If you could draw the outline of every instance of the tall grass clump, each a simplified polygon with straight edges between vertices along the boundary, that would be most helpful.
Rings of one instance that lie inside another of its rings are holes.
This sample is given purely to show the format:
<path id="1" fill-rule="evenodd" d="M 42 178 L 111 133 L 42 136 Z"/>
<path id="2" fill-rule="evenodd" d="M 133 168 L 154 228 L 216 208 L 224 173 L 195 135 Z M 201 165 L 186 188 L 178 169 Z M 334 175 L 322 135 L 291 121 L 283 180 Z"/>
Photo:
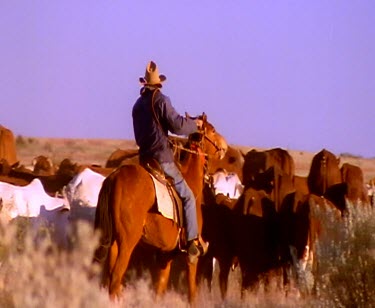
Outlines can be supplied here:
<path id="1" fill-rule="evenodd" d="M 316 295 L 313 301 L 314 305 L 321 307 L 375 307 L 375 212 L 371 209 L 367 209 L 362 205 L 351 208 L 349 216 L 345 218 L 342 223 L 331 224 L 326 224 L 327 233 L 318 243 L 317 257 L 319 261 L 317 271 L 315 275 L 316 286 Z"/>
<path id="2" fill-rule="evenodd" d="M 48 231 L 35 230 L 26 225 L 12 224 L 2 228 L 0 238 L 0 307 L 106 307 L 110 305 L 107 292 L 100 290 L 98 280 L 98 268 L 92 262 L 93 253 L 98 241 L 92 230 L 92 227 L 84 223 L 79 223 L 75 229 L 77 234 L 72 235 L 71 241 L 74 245 L 74 249 L 66 250 L 59 249 L 46 235 Z M 38 236 L 39 240 L 35 241 Z"/>

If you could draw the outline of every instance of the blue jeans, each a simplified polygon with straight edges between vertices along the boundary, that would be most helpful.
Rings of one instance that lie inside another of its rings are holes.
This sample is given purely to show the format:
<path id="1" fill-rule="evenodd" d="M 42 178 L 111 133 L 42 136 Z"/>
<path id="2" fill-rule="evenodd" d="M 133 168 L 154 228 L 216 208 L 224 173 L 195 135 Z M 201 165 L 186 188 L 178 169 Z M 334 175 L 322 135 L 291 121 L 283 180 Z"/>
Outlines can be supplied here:
<path id="1" fill-rule="evenodd" d="M 166 162 L 160 164 L 165 174 L 174 179 L 174 187 L 182 200 L 183 204 L 184 212 L 184 216 L 186 223 L 187 240 L 189 241 L 197 238 L 198 236 L 197 216 L 196 209 L 196 201 L 194 195 L 192 191 L 187 184 L 180 171 L 177 167 L 174 162 Z"/>

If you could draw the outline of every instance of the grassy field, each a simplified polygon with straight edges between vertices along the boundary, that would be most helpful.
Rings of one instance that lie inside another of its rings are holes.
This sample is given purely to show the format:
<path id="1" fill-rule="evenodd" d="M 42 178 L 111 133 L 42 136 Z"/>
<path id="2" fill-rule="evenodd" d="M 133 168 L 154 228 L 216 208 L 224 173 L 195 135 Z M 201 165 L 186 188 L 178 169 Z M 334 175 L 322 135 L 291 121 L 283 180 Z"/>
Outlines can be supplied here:
<path id="1" fill-rule="evenodd" d="M 92 226 L 82 222 L 78 223 L 70 232 L 71 251 L 59 250 L 50 239 L 48 226 L 33 228 L 26 222 L 5 227 L 0 224 L 0 307 L 163 307 L 188 307 L 186 289 L 178 290 L 169 290 L 164 297 L 155 300 L 149 276 L 145 275 L 143 279 L 130 282 L 125 289 L 123 298 L 116 302 L 109 301 L 106 291 L 99 288 L 97 265 L 92 264 L 91 259 L 99 236 L 93 233 Z M 197 301 L 197 307 L 375 307 L 375 215 L 373 211 L 354 210 L 351 218 L 343 223 L 332 223 L 331 217 L 322 217 L 328 231 L 319 243 L 317 257 L 320 261 L 319 271 L 315 272 L 308 268 L 305 273 L 304 286 L 295 283 L 288 296 L 278 288 L 278 280 L 272 281 L 270 290 L 266 292 L 261 283 L 258 290 L 247 294 L 242 300 L 240 296 L 240 274 L 238 269 L 230 274 L 228 296 L 225 302 L 221 301 L 216 272 L 211 294 L 205 286 L 200 289 Z M 41 155 L 49 156 L 56 164 L 65 158 L 69 158 L 78 163 L 104 165 L 110 154 L 118 148 L 125 149 L 135 147 L 134 141 L 114 140 L 60 139 L 42 139 L 17 137 L 18 158 L 22 164 L 29 165 L 34 157 Z M 314 153 L 290 151 L 295 160 L 297 173 L 306 176 Z M 342 162 L 349 161 L 358 165 L 363 169 L 367 179 L 375 177 L 375 160 L 346 156 L 341 158 Z M 299 290 L 307 288 L 309 291 L 302 296 Z M 315 281 L 315 292 L 311 293 L 311 285 Z M 245 151 L 252 147 L 240 147 Z M 35 245 L 35 238 L 39 239 Z"/>

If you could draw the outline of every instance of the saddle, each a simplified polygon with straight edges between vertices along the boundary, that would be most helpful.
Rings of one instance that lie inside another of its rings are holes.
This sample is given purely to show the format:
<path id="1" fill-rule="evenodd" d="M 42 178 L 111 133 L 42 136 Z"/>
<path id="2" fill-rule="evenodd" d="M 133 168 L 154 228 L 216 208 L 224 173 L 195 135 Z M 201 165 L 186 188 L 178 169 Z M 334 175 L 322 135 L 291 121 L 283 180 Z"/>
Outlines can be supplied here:
<path id="1" fill-rule="evenodd" d="M 180 230 L 184 227 L 184 220 L 182 200 L 180 198 L 173 185 L 173 179 L 165 175 L 158 161 L 152 158 L 148 158 L 140 160 L 141 165 L 151 176 L 154 182 L 156 193 L 156 203 L 157 211 L 161 214 L 167 218 L 173 219 L 177 224 Z M 162 205 L 161 203 L 163 198 L 159 197 L 164 194 L 159 190 L 167 190 L 173 209 L 173 215 L 165 215 L 162 209 Z"/>

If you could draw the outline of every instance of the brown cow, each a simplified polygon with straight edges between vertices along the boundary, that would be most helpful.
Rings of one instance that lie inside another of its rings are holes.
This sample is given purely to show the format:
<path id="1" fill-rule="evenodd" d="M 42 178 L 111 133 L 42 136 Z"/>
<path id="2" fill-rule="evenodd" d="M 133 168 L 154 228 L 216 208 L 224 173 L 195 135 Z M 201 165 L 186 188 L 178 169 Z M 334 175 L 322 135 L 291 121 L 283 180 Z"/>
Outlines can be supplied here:
<path id="1" fill-rule="evenodd" d="M 275 204 L 276 210 L 278 211 L 285 196 L 290 193 L 295 191 L 294 181 L 292 180 L 295 178 L 286 173 L 277 166 L 272 166 L 265 171 L 254 175 L 252 179 L 248 183 L 248 188 L 253 188 L 257 190 L 264 190 Z"/>
<path id="2" fill-rule="evenodd" d="M 86 168 L 88 168 L 95 172 L 96 172 L 106 177 L 107 176 L 112 172 L 113 172 L 115 168 L 106 167 L 102 167 L 98 165 L 85 165 L 87 164 L 80 165 L 76 163 L 74 163 L 69 159 L 65 158 L 67 159 L 62 160 L 56 173 L 58 175 L 62 175 L 74 177 L 75 176 L 81 172 Z"/>
<path id="3" fill-rule="evenodd" d="M 323 149 L 318 153 L 314 155 L 311 165 L 307 180 L 310 193 L 315 194 L 319 196 L 323 196 L 326 192 L 329 187 L 342 182 L 340 170 L 339 165 L 339 159 L 332 153 L 325 149 Z"/>
<path id="4" fill-rule="evenodd" d="M 269 169 L 271 167 L 276 167 L 284 172 L 283 173 L 293 177 L 295 172 L 295 165 L 294 161 L 292 157 L 288 152 L 289 151 L 279 148 L 274 148 L 265 151 L 261 151 L 251 150 L 246 153 L 243 168 L 243 183 L 247 188 L 251 182 L 257 174 L 262 173 Z"/>
<path id="5" fill-rule="evenodd" d="M 355 205 L 359 203 L 367 205 L 369 204 L 368 196 L 365 185 L 363 172 L 361 168 L 357 166 L 348 163 L 344 163 L 341 168 L 342 181 L 347 184 L 347 193 L 346 197 L 351 203 Z"/>
<path id="6" fill-rule="evenodd" d="M 14 135 L 12 131 L 5 127 L 1 125 L 0 126 L 0 159 L 5 158 L 10 165 L 16 164 L 17 160 L 16 149 L 16 145 Z"/>
<path id="7" fill-rule="evenodd" d="M 219 275 L 219 284 L 223 300 L 226 296 L 228 284 L 228 275 L 235 256 L 234 253 L 234 239 L 232 224 L 232 210 L 236 200 L 230 200 L 221 194 L 215 196 L 210 186 L 206 184 L 203 192 L 204 196 L 204 206 L 202 206 L 203 223 L 202 234 L 203 238 L 210 243 L 207 254 L 199 259 L 197 277 L 199 284 L 205 279 L 207 281 L 209 289 L 211 290 L 211 286 L 213 273 L 213 257 L 218 261 L 220 270 Z"/>
<path id="8" fill-rule="evenodd" d="M 1 158 L 0 161 L 0 175 L 8 175 L 10 171 L 12 168 L 12 167 L 5 158 Z"/>
<path id="9" fill-rule="evenodd" d="M 121 164 L 125 162 L 130 163 L 139 163 L 139 159 L 138 150 L 136 149 L 130 149 L 126 150 L 116 149 L 110 156 L 107 161 L 105 165 L 106 168 L 116 168 L 120 166 Z"/>
<path id="10" fill-rule="evenodd" d="M 323 149 L 313 157 L 307 180 L 308 184 L 309 192 L 316 195 L 325 197 L 335 204 L 335 206 L 339 208 L 343 214 L 347 214 L 347 207 L 345 197 L 347 193 L 347 184 L 342 182 L 340 169 L 339 166 L 340 159 L 338 158 L 332 153 L 325 149 Z"/>
<path id="11" fill-rule="evenodd" d="M 79 166 L 77 163 L 73 163 L 69 158 L 64 158 L 60 163 L 56 172 L 57 175 L 68 175 L 72 177 L 73 177 L 79 173 Z"/>
<path id="12" fill-rule="evenodd" d="M 316 258 L 316 243 L 323 235 L 327 226 L 330 226 L 332 222 L 337 222 L 341 221 L 341 212 L 334 204 L 327 199 L 313 194 L 305 195 L 298 192 L 289 195 L 285 198 L 279 214 L 280 222 L 280 258 L 285 270 L 284 283 L 288 284 L 290 275 L 285 274 L 293 269 L 298 280 L 300 274 L 304 272 L 308 263 L 314 272 L 316 265 L 318 261 Z"/>
<path id="13" fill-rule="evenodd" d="M 35 157 L 32 162 L 33 170 L 34 174 L 37 175 L 41 175 L 45 176 L 48 175 L 52 175 L 56 173 L 56 168 L 50 158 L 43 155 L 42 155 Z"/>
<path id="14" fill-rule="evenodd" d="M 268 196 L 264 191 L 256 190 L 252 188 L 247 188 L 238 200 L 233 210 L 233 216 L 232 225 L 234 237 L 235 254 L 238 258 L 242 275 L 242 296 L 246 290 L 256 288 L 257 284 L 262 277 L 267 278 L 268 274 L 278 267 L 278 230 L 277 215 L 274 202 Z"/>
<path id="15" fill-rule="evenodd" d="M 70 175 L 61 174 L 45 175 L 38 175 L 21 165 L 19 166 L 13 167 L 7 175 L 0 176 L 0 180 L 11 184 L 20 186 L 24 186 L 28 184 L 36 178 L 40 179 L 45 190 L 50 196 L 55 196 L 61 193 L 64 186 L 68 184 L 70 180 L 74 177 Z"/>
<path id="16" fill-rule="evenodd" d="M 243 155 L 240 150 L 237 149 L 233 147 L 229 146 L 227 151 L 223 159 L 221 160 L 214 158 L 208 160 L 208 171 L 211 175 L 212 174 L 217 171 L 220 167 L 224 169 L 228 172 L 232 172 L 236 173 L 241 181 L 243 180 L 242 171 L 244 163 L 244 159 Z"/>

